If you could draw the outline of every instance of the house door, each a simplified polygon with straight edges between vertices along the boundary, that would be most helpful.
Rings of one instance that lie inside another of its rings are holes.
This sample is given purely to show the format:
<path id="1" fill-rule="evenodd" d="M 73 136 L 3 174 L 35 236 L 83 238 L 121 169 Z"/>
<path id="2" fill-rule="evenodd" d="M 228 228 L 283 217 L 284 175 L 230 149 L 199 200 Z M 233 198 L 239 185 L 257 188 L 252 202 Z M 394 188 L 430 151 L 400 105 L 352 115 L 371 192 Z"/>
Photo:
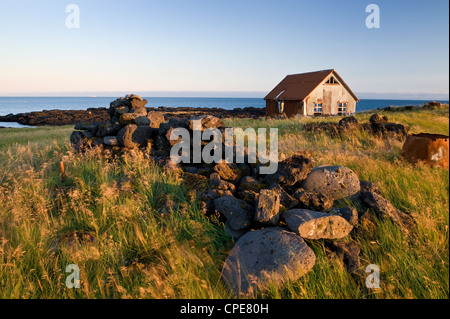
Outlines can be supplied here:
<path id="1" fill-rule="evenodd" d="M 326 115 L 330 115 L 331 113 L 332 94 L 332 91 L 328 89 L 324 89 L 323 92 L 323 99 L 322 114 Z"/>

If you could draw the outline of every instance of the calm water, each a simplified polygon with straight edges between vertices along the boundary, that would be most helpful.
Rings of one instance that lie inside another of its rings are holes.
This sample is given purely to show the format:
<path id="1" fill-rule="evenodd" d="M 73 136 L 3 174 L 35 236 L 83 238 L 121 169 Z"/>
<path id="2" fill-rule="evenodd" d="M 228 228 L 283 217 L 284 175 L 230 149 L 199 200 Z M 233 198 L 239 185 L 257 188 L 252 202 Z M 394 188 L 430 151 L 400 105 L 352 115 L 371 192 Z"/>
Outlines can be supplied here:
<path id="1" fill-rule="evenodd" d="M 80 110 L 89 108 L 108 107 L 110 102 L 116 99 L 115 97 L 13 97 L 0 97 L 0 115 L 23 113 L 37 111 L 57 109 L 66 110 Z M 265 107 L 265 101 L 261 98 L 192 98 L 170 97 L 155 97 L 147 98 L 148 102 L 147 107 L 157 107 L 161 106 L 172 107 L 206 107 L 210 108 L 214 107 L 226 109 L 242 108 L 247 107 Z M 390 106 L 422 105 L 430 100 L 390 100 L 362 99 L 357 105 L 357 112 Z M 10 126 L 15 124 L 4 124 L 0 123 L 0 126 Z M 449 101 L 439 101 L 447 103 Z"/>

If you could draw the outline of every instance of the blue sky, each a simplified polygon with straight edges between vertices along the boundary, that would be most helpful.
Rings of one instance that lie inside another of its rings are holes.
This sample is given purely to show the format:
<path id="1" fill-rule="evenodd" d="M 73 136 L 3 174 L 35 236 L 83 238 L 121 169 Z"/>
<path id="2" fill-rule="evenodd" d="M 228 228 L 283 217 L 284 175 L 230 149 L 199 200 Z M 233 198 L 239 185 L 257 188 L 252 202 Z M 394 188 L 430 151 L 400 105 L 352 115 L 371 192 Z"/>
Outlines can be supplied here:
<path id="1" fill-rule="evenodd" d="M 242 95 L 269 91 L 287 74 L 334 68 L 357 94 L 385 97 L 412 97 L 425 94 L 430 97 L 448 96 L 449 78 L 449 4 L 447 0 L 420 1 L 372 1 L 350 0 L 341 1 L 207 0 L 122 1 L 76 0 L 0 0 L 0 95 L 33 95 L 59 92 L 95 94 L 101 92 L 192 91 L 232 91 Z M 380 29 L 366 29 L 366 6 L 371 3 L 380 6 Z M 66 28 L 66 6 L 72 3 L 80 7 L 80 29 Z"/>

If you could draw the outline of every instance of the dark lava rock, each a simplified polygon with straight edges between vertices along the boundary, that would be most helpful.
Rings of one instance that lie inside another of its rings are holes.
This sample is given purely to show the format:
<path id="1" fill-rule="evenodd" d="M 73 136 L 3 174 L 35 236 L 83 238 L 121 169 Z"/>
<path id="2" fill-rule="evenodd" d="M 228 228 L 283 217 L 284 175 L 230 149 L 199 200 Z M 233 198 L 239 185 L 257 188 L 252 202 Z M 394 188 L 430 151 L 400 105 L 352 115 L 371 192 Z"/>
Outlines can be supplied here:
<path id="1" fill-rule="evenodd" d="M 306 191 L 313 192 L 317 192 L 336 200 L 357 195 L 360 190 L 360 182 L 358 176 L 353 171 L 346 167 L 342 166 L 320 166 L 313 169 L 301 185 Z"/>
<path id="2" fill-rule="evenodd" d="M 295 232 L 303 238 L 312 239 L 339 239 L 348 235 L 353 228 L 345 219 L 340 216 L 302 209 L 293 209 L 282 213 L 282 217 L 289 229 Z"/>
<path id="3" fill-rule="evenodd" d="M 238 199 L 232 196 L 226 195 L 219 198 L 214 199 L 215 210 L 226 217 L 229 224 L 232 229 L 237 230 L 241 230 L 249 227 L 253 218 L 254 214 L 254 208 L 245 202 L 244 200 Z"/>
<path id="4" fill-rule="evenodd" d="M 222 272 L 222 277 L 229 289 L 239 296 L 249 296 L 258 292 L 264 289 L 269 285 L 274 285 L 279 286 L 290 280 L 297 280 L 313 268 L 316 258 L 314 253 L 307 245 L 303 239 L 293 233 L 278 227 L 271 227 L 245 233 L 236 243 L 226 260 Z"/>

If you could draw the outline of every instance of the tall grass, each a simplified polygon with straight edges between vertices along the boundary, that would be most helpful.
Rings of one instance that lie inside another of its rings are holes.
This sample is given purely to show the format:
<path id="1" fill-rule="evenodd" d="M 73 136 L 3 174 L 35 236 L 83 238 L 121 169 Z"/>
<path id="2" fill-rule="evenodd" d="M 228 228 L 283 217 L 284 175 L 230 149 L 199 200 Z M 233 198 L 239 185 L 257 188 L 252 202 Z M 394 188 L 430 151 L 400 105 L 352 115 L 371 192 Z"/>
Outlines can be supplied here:
<path id="1" fill-rule="evenodd" d="M 74 154 L 68 142 L 72 127 L 0 130 L 0 223 L 0 298 L 232 298 L 220 279 L 221 267 L 234 242 L 225 235 L 223 225 L 213 223 L 201 214 L 196 199 L 176 174 L 154 164 L 144 153 L 132 153 L 115 160 L 108 159 L 96 150 L 83 154 Z M 406 163 L 400 157 L 401 141 L 382 139 L 360 132 L 334 140 L 325 134 L 302 133 L 302 124 L 319 119 L 283 120 L 266 120 L 234 119 L 226 123 L 236 127 L 279 127 L 280 152 L 287 156 L 298 150 L 311 150 L 316 164 L 338 164 L 350 167 L 364 180 L 375 182 L 384 194 L 395 206 L 411 215 L 417 223 L 417 237 L 407 239 L 399 228 L 388 220 L 379 220 L 373 229 L 355 229 L 347 240 L 356 241 L 361 248 L 361 272 L 350 274 L 330 256 L 325 240 L 309 241 L 317 257 L 316 265 L 307 275 L 282 287 L 272 287 L 258 296 L 264 298 L 449 298 L 448 242 L 449 178 L 448 170 Z M 448 134 L 448 110 L 387 113 L 391 120 L 409 124 L 413 132 L 426 132 Z M 381 289 L 365 288 L 365 266 L 376 263 L 381 269 Z M 67 289 L 65 267 L 74 263 L 80 268 L 81 289 Z M 170 214 L 161 214 L 159 208 L 170 201 L 178 202 L 178 207 Z M 59 177 L 58 161 L 65 162 L 67 176 L 63 182 Z M 366 121 L 371 114 L 359 114 L 358 119 Z M 73 240 L 76 233 L 80 240 Z M 326 121 L 338 121 L 337 117 Z"/>

